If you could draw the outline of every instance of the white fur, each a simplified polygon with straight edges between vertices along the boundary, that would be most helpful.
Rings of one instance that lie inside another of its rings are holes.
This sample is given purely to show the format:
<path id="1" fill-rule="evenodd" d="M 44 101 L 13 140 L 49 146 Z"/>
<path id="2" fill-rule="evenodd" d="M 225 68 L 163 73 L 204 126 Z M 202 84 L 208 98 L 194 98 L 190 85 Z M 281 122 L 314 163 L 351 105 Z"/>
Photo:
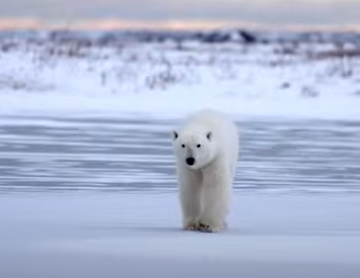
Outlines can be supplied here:
<path id="1" fill-rule="evenodd" d="M 238 133 L 236 125 L 219 112 L 210 109 L 206 109 L 189 116 L 178 130 L 173 132 L 173 147 L 176 159 L 177 178 L 178 178 L 183 221 L 183 228 L 186 230 L 196 230 L 206 232 L 217 232 L 227 227 L 226 219 L 229 209 L 232 185 L 235 176 L 239 150 L 239 142 Z M 195 161 L 194 165 L 189 165 L 185 162 L 188 157 L 193 157 Z"/>

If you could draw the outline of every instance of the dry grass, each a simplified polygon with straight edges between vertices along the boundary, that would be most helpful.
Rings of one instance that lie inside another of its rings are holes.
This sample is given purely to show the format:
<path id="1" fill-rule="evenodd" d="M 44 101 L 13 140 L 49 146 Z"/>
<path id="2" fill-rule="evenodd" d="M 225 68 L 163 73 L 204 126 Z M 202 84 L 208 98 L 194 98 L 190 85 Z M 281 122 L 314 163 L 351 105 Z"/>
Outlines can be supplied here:
<path id="1" fill-rule="evenodd" d="M 333 50 L 319 51 L 320 52 L 310 54 L 311 58 L 314 59 L 334 59 L 353 58 L 360 58 L 360 49 L 337 49 Z"/>
<path id="2" fill-rule="evenodd" d="M 40 83 L 34 80 L 25 79 L 27 80 L 25 80 L 17 79 L 11 76 L 2 75 L 1 77 L 0 75 L 0 90 L 10 90 L 17 91 L 40 92 L 44 92 L 52 90 L 54 88 L 50 85 L 44 84 L 40 84 Z"/>

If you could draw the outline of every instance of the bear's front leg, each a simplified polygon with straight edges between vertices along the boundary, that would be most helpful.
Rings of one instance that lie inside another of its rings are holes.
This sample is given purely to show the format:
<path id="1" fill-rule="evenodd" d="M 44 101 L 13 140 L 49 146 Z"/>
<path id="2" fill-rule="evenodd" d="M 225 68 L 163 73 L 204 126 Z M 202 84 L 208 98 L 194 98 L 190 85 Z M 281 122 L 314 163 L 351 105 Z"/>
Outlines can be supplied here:
<path id="1" fill-rule="evenodd" d="M 197 230 L 198 223 L 197 220 L 199 216 L 200 212 L 200 202 L 201 180 L 200 173 L 193 171 L 188 170 L 184 170 L 179 173 L 180 187 L 180 200 L 182 212 L 183 226 L 183 230 Z"/>
<path id="2" fill-rule="evenodd" d="M 208 180 L 203 186 L 202 190 L 201 199 L 202 204 L 200 216 L 198 219 L 198 223 L 197 230 L 203 232 L 211 232 L 209 233 L 218 232 L 227 228 L 226 219 L 225 220 L 228 210 L 230 199 L 229 192 L 230 194 L 230 186 L 227 178 L 214 178 Z"/>

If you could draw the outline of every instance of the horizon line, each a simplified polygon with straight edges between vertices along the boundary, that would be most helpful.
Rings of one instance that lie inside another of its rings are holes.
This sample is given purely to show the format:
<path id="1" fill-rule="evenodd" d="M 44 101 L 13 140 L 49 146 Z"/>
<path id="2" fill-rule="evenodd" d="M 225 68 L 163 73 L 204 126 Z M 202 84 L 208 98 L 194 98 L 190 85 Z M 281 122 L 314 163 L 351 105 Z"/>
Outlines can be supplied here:
<path id="1" fill-rule="evenodd" d="M 360 32 L 360 25 L 356 24 L 337 25 L 333 24 L 281 24 L 272 24 L 255 22 L 216 20 L 181 20 L 152 20 L 148 21 L 142 20 L 125 20 L 114 18 L 88 19 L 47 21 L 36 18 L 29 18 L 0 17 L 0 30 L 27 30 L 31 29 L 40 30 L 97 30 L 101 31 L 112 30 L 133 30 L 131 29 L 150 30 L 158 29 L 167 30 L 200 30 L 223 29 L 241 28 L 251 30 L 278 31 L 291 31 L 295 32 L 314 31 L 323 31 Z"/>

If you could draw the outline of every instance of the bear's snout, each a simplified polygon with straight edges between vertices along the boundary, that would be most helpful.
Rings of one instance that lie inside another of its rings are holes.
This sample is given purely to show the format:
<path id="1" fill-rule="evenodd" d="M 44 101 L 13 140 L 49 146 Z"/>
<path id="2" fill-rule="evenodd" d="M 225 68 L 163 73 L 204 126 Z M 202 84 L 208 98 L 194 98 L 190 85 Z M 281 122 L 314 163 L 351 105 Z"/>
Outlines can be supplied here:
<path id="1" fill-rule="evenodd" d="M 195 161 L 196 160 L 192 157 L 190 157 L 186 159 L 186 163 L 191 166 L 194 165 Z"/>

